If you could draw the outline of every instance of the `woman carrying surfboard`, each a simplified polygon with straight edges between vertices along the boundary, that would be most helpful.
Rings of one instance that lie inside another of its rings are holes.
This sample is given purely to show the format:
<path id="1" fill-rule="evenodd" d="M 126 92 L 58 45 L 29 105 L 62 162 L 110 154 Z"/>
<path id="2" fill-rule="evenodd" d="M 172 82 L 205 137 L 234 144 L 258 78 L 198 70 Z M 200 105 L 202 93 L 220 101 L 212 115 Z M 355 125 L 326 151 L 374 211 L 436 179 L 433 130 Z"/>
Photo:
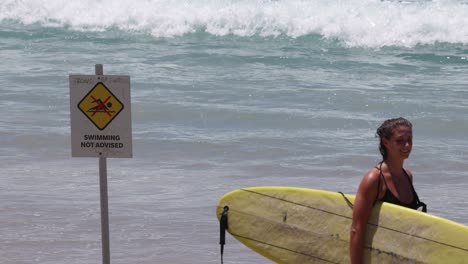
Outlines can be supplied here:
<path id="1" fill-rule="evenodd" d="M 350 256 L 352 264 L 361 264 L 363 257 L 366 227 L 370 215 L 374 204 L 378 201 L 387 202 L 414 209 L 421 207 L 426 211 L 426 205 L 420 201 L 412 183 L 412 173 L 407 169 L 403 168 L 404 160 L 408 158 L 412 149 L 412 123 L 401 117 L 384 121 L 381 126 L 377 129 L 377 135 L 380 139 L 379 149 L 382 156 L 382 161 L 364 175 L 357 192 L 353 210 L 353 216 L 350 235 Z"/>

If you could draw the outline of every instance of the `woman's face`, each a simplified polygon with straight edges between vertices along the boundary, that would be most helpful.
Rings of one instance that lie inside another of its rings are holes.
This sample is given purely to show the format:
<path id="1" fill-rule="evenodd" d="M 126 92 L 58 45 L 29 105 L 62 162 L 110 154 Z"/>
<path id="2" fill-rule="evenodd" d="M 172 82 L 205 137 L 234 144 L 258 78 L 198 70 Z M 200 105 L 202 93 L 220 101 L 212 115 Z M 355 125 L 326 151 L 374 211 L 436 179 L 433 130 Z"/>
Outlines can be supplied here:
<path id="1" fill-rule="evenodd" d="M 412 149 L 412 129 L 407 126 L 400 125 L 394 128 L 393 132 L 389 139 L 384 139 L 383 142 L 388 152 L 389 157 L 401 158 L 404 159 L 408 158 Z"/>

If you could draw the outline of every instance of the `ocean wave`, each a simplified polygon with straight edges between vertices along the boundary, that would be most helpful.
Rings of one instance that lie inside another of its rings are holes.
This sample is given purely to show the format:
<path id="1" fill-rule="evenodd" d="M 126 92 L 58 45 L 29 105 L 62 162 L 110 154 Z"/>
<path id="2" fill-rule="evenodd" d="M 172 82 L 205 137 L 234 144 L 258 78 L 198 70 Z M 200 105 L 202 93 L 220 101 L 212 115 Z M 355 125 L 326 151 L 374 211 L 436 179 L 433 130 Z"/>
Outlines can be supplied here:
<path id="1" fill-rule="evenodd" d="M 90 32 L 98 32 L 117 29 L 132 33 L 142 33 L 151 35 L 157 38 L 170 38 L 198 32 L 204 32 L 217 36 L 233 35 L 243 37 L 271 37 L 286 36 L 294 38 L 311 35 L 320 35 L 323 39 L 337 40 L 349 47 L 377 47 L 394 46 L 411 47 L 418 45 L 441 43 L 468 44 L 468 16 L 468 5 L 464 2 L 451 0 L 421 1 L 339 0 L 335 1 L 323 0 L 312 1 L 300 0 L 201 0 L 196 1 L 180 0 L 84 0 L 80 1 L 54 0 L 5 0 L 0 3 L 0 20 L 2 24 L 14 22 L 26 25 L 36 24 L 42 27 L 61 27 L 71 30 Z"/>

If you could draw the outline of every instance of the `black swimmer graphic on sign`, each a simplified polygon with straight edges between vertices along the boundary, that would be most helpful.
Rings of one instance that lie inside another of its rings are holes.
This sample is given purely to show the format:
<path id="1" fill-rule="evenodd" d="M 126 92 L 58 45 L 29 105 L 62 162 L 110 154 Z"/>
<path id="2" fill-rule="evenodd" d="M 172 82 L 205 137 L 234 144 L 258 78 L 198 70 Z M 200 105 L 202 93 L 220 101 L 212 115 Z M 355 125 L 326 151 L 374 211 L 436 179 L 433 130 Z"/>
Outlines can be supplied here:
<path id="1" fill-rule="evenodd" d="M 124 106 L 101 81 L 94 86 L 82 100 L 78 103 L 78 107 L 96 127 L 100 130 L 104 130 L 119 113 L 123 110 Z"/>

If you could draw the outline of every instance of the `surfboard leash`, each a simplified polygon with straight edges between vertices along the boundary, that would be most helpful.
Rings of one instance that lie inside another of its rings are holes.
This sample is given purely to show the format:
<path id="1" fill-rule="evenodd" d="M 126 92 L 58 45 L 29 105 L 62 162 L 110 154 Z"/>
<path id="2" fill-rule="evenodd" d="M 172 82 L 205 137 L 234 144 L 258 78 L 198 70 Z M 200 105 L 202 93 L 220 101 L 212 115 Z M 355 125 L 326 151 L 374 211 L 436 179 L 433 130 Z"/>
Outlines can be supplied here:
<path id="1" fill-rule="evenodd" d="M 223 257 L 226 234 L 226 230 L 228 229 L 228 214 L 229 208 L 228 206 L 224 206 L 223 212 L 221 213 L 220 224 L 220 246 L 221 260 L 221 264 L 223 264 Z"/>
<path id="2" fill-rule="evenodd" d="M 353 203 L 347 198 L 343 192 L 337 192 L 342 195 L 345 200 L 350 208 L 353 209 Z"/>

